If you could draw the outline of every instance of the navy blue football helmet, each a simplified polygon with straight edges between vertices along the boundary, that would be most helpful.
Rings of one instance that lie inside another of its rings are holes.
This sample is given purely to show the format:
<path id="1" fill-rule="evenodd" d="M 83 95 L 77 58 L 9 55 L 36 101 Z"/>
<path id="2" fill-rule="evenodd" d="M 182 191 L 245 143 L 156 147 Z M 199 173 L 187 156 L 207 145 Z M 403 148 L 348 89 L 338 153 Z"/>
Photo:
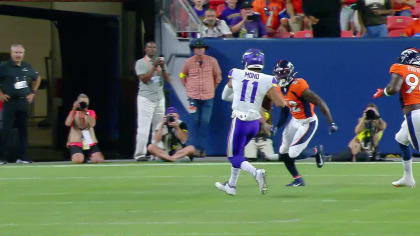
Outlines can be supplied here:
<path id="1" fill-rule="evenodd" d="M 280 87 L 287 87 L 294 79 L 297 72 L 294 71 L 294 66 L 290 61 L 284 60 L 279 60 L 276 64 L 273 70 L 273 73 L 277 80 Z"/>
<path id="2" fill-rule="evenodd" d="M 264 53 L 259 49 L 258 49 L 252 48 L 254 49 L 249 49 L 243 54 L 242 59 L 242 63 L 246 69 L 260 69 L 262 70 L 264 66 Z"/>
<path id="3" fill-rule="evenodd" d="M 420 66 L 420 53 L 419 49 L 415 48 L 408 48 L 403 51 L 402 51 L 400 56 L 398 58 L 398 63 L 408 65 L 413 65 Z"/>

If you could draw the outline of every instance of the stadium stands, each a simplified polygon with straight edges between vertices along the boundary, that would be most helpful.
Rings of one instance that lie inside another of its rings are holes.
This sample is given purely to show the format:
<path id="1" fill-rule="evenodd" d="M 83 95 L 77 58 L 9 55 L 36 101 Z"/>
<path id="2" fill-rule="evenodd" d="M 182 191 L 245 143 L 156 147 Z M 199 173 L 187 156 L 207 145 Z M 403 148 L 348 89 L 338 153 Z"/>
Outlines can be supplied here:
<path id="1" fill-rule="evenodd" d="M 294 33 L 294 38 L 313 38 L 313 34 L 312 31 L 308 30 L 303 30 L 305 31 L 298 31 Z"/>
<path id="2" fill-rule="evenodd" d="M 413 18 L 408 16 L 389 16 L 387 19 L 387 27 L 389 31 L 395 30 L 398 29 L 402 29 L 408 26 L 413 20 Z"/>
<path id="3" fill-rule="evenodd" d="M 218 18 L 219 18 L 224 9 L 225 9 L 226 5 L 224 4 L 219 4 L 218 6 L 217 4 L 216 10 L 216 14 Z"/>
<path id="4" fill-rule="evenodd" d="M 341 31 L 341 37 L 344 38 L 350 38 L 354 37 L 353 32 L 349 30 L 347 31 Z"/>
<path id="5" fill-rule="evenodd" d="M 401 30 L 408 26 L 411 22 L 420 16 L 420 0 L 416 0 L 417 4 L 415 8 L 411 9 L 412 17 L 406 16 L 387 16 L 387 26 L 389 33 L 389 37 L 401 37 L 402 35 Z M 294 33 L 293 32 L 283 33 L 285 32 L 275 34 L 270 37 L 277 38 L 313 38 L 313 33 L 307 29 L 303 31 L 299 31 Z M 218 17 L 220 16 L 223 11 L 226 7 L 226 4 L 224 0 L 209 0 L 208 4 L 211 8 L 215 9 Z M 345 38 L 360 37 L 360 32 L 355 32 L 348 30 L 350 31 L 341 31 L 341 38 Z M 181 35 L 182 39 L 189 36 Z"/>
<path id="6" fill-rule="evenodd" d="M 391 37 L 403 37 L 404 35 L 404 29 L 395 29 L 397 30 L 393 30 L 389 31 L 388 36 Z"/>

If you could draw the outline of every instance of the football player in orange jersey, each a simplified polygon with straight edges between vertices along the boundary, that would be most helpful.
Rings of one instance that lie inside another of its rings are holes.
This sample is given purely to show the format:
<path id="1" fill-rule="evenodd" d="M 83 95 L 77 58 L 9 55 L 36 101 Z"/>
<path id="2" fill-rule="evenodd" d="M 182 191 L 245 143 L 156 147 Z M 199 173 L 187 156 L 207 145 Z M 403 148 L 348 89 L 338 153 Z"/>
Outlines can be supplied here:
<path id="1" fill-rule="evenodd" d="M 293 117 L 282 132 L 282 143 L 279 149 L 279 154 L 286 167 L 294 179 L 291 183 L 285 186 L 305 186 L 302 176 L 297 171 L 295 163 L 295 159 L 314 155 L 304 152 L 316 130 L 318 125 L 318 119 L 314 111 L 314 105 L 318 106 L 321 111 L 326 118 L 330 125 L 329 130 L 330 134 L 338 130 L 337 126 L 334 122 L 329 109 L 324 100 L 319 97 L 316 93 L 309 89 L 307 82 L 302 78 L 296 78 L 296 73 L 293 65 L 290 61 L 284 60 L 279 60 L 274 68 L 273 72 L 280 86 L 280 91 L 286 102 L 287 107 L 283 108 L 279 122 L 277 126 L 280 127 L 286 122 L 290 112 Z M 316 161 L 319 168 L 323 167 L 323 161 L 322 146 L 316 148 L 315 155 Z"/>
<path id="2" fill-rule="evenodd" d="M 403 177 L 391 184 L 397 187 L 402 186 L 408 186 L 412 188 L 415 186 L 415 182 L 412 172 L 412 158 L 409 146 L 410 143 L 416 150 L 419 150 L 420 124 L 420 89 L 419 85 L 420 79 L 420 54 L 418 48 L 409 48 L 404 50 L 398 58 L 398 63 L 393 64 L 390 69 L 391 80 L 384 89 L 379 88 L 373 97 L 376 98 L 382 97 L 383 95 L 388 96 L 399 93 L 402 105 L 402 110 L 404 114 L 405 118 L 398 133 L 395 135 L 395 139 L 398 143 L 402 152 L 403 164 Z"/>

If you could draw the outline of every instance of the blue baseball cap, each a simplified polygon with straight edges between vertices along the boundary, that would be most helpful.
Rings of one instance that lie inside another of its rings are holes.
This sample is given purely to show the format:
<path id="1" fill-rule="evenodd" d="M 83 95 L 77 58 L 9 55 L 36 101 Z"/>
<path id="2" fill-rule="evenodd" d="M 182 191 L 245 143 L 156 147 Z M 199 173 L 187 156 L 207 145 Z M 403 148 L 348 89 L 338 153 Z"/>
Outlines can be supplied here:
<path id="1" fill-rule="evenodd" d="M 174 107 L 168 107 L 166 110 L 165 115 L 172 113 L 177 113 L 178 115 L 178 112 L 176 108 Z"/>

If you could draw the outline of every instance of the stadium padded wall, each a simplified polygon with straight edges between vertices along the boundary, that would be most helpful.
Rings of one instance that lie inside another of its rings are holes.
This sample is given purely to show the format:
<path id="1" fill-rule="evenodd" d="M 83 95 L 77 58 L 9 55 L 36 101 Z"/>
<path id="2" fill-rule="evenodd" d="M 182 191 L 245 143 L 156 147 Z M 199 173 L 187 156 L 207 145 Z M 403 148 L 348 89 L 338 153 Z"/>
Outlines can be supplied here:
<path id="1" fill-rule="evenodd" d="M 259 48 L 265 52 L 265 67 L 263 72 L 270 74 L 277 60 L 282 59 L 287 59 L 293 62 L 298 73 L 296 77 L 301 77 L 308 81 L 310 88 L 326 101 L 339 128 L 338 132 L 332 135 L 328 135 L 328 123 L 320 111 L 316 107 L 316 113 L 319 119 L 319 127 L 309 146 L 324 144 L 327 153 L 339 152 L 345 148 L 354 135 L 354 128 L 368 103 L 374 102 L 378 105 L 382 118 L 387 122 L 388 126 L 380 143 L 379 151 L 383 153 L 395 153 L 399 152 L 398 146 L 394 140 L 395 134 L 399 129 L 404 118 L 400 108 L 399 96 L 385 97 L 373 101 L 372 96 L 377 88 L 384 88 L 390 80 L 389 69 L 396 60 L 402 50 L 408 47 L 420 47 L 420 41 L 415 39 L 400 38 L 368 39 L 348 39 L 286 39 L 282 40 L 268 39 L 206 39 L 206 43 L 211 46 L 206 53 L 217 59 L 222 70 L 223 79 L 216 91 L 215 103 L 210 125 L 210 134 L 207 138 L 207 155 L 226 155 L 226 138 L 230 127 L 231 104 L 220 99 L 223 88 L 227 82 L 227 73 L 232 68 L 242 68 L 241 59 L 242 54 L 249 48 Z M 171 104 L 178 107 L 181 112 L 181 117 L 191 128 L 192 124 L 187 113 L 182 107 L 175 93 L 171 90 Z M 281 131 L 274 138 L 275 148 L 277 152 L 281 139 Z M 279 109 L 275 109 L 275 122 L 277 122 L 279 114 Z"/>

